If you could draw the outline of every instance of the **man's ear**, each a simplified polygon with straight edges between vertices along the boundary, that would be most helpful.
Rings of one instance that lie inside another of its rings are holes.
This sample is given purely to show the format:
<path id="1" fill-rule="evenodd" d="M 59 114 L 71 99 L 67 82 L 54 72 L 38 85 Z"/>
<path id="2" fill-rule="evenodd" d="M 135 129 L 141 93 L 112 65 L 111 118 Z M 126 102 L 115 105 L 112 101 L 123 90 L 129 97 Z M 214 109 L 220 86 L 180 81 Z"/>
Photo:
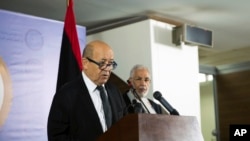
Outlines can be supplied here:
<path id="1" fill-rule="evenodd" d="M 131 84 L 130 80 L 127 80 L 127 83 L 130 87 L 131 85 Z"/>
<path id="2" fill-rule="evenodd" d="M 82 60 L 82 65 L 84 69 L 86 69 L 88 65 L 87 64 L 89 63 L 87 59 L 83 57 Z"/>
<path id="3" fill-rule="evenodd" d="M 132 84 L 131 79 L 130 77 L 127 81 L 129 87 L 132 87 Z"/>

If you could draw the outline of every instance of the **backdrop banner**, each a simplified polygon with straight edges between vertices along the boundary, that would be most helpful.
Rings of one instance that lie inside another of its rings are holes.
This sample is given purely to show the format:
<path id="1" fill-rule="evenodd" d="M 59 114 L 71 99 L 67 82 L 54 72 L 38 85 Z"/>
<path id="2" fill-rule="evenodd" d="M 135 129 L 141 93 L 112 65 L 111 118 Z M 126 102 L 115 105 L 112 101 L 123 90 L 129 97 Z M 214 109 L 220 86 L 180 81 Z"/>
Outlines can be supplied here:
<path id="1" fill-rule="evenodd" d="M 47 119 L 53 97 L 55 93 L 58 69 L 60 51 L 61 47 L 63 30 L 63 22 L 36 17 L 2 10 L 0 10 L 0 18 L 1 16 L 0 25 L 0 141 L 47 141 Z M 81 53 L 86 43 L 86 28 L 81 26 L 77 26 L 77 31 L 81 51 Z M 62 16 L 66 15 L 62 12 Z"/>

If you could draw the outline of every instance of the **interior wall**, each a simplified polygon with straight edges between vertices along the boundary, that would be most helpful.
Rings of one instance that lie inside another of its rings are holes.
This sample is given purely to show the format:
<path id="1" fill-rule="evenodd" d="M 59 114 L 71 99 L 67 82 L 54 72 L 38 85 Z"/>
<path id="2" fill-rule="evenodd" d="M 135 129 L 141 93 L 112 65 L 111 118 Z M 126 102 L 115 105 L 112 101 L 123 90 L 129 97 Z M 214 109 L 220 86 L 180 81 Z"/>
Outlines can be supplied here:
<path id="1" fill-rule="evenodd" d="M 179 47 L 172 43 L 172 30 L 174 26 L 159 21 L 151 20 L 151 38 L 152 62 L 152 66 L 153 82 L 152 80 L 153 90 L 159 90 L 165 98 L 174 108 L 178 110 L 181 115 L 191 115 L 196 116 L 199 121 L 200 119 L 200 103 L 199 84 L 198 77 L 199 73 L 198 62 L 198 50 L 197 46 L 190 46 L 182 44 Z"/>
<path id="2" fill-rule="evenodd" d="M 181 115 L 187 115 L 196 116 L 199 121 L 200 117 L 200 106 L 199 87 L 198 76 L 199 72 L 198 63 L 198 51 L 197 47 L 192 47 L 183 45 L 179 46 L 172 44 L 172 26 L 168 24 L 153 20 L 146 20 L 121 27 L 105 31 L 87 36 L 87 41 L 98 39 L 103 40 L 109 44 L 113 49 L 115 53 L 115 59 L 118 63 L 118 68 L 113 72 L 125 81 L 128 79 L 130 70 L 134 64 L 143 64 L 149 67 L 152 75 L 152 83 L 148 97 L 152 98 L 153 92 L 158 91 L 162 92 L 163 96 L 179 111 Z"/>
<path id="3" fill-rule="evenodd" d="M 205 141 L 216 141 L 216 136 L 213 135 L 212 132 L 215 132 L 216 128 L 215 113 L 215 106 L 214 93 L 213 82 L 211 81 L 206 81 L 208 82 L 204 82 L 200 83 L 201 107 L 201 121 L 202 133 Z"/>
<path id="4" fill-rule="evenodd" d="M 250 124 L 250 109 L 249 105 L 250 101 L 250 70 L 246 70 L 244 71 L 236 72 L 225 74 L 221 74 L 216 76 L 217 87 L 218 99 L 219 122 L 220 134 L 220 139 L 221 141 L 225 141 L 229 140 L 229 126 L 232 124 Z"/>
<path id="5" fill-rule="evenodd" d="M 151 68 L 151 55 L 149 29 L 149 22 L 143 21 L 139 22 L 128 25 L 122 27 L 116 28 L 95 34 L 94 34 L 87 36 L 87 41 L 95 40 L 97 39 L 102 40 L 106 42 L 111 46 L 114 51 L 115 55 L 115 59 L 118 64 L 118 66 L 114 71 L 115 75 L 116 74 L 122 79 L 126 82 L 126 81 L 129 77 L 130 70 L 133 66 L 134 64 L 141 63 Z M 152 92 L 152 90 L 149 91 Z"/>

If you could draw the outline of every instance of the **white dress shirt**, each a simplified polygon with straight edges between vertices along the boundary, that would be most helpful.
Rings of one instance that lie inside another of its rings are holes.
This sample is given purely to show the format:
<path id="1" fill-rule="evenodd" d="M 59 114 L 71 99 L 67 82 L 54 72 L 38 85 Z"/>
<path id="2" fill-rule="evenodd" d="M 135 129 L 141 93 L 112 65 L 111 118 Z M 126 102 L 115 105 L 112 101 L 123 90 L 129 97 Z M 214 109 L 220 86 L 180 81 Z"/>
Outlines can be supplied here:
<path id="1" fill-rule="evenodd" d="M 85 83 L 89 92 L 91 98 L 96 110 L 102 126 L 103 130 L 104 133 L 107 129 L 106 121 L 105 120 L 105 116 L 103 108 L 102 101 L 100 96 L 100 92 L 96 89 L 97 85 L 92 82 L 86 75 L 83 71 L 82 74 L 82 75 Z"/>

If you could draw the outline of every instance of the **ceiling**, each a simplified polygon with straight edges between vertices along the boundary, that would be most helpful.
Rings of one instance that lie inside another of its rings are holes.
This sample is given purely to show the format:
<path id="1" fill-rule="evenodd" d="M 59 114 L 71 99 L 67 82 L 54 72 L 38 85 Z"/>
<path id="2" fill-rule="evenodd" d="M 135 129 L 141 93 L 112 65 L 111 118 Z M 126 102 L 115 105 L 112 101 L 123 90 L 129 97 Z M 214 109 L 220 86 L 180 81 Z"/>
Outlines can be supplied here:
<path id="1" fill-rule="evenodd" d="M 199 47 L 199 60 L 201 65 L 217 66 L 235 64 L 250 61 L 250 18 L 248 18 L 250 11 L 249 4 L 250 6 L 250 1 L 248 0 L 233 1 L 223 0 L 146 0 L 74 0 L 74 7 L 77 24 L 86 26 L 88 31 L 95 28 L 100 25 L 120 21 L 128 18 L 145 16 L 172 22 L 177 23 L 184 23 L 201 27 L 212 30 L 213 32 L 213 41 L 214 47 L 212 48 Z M 0 9 L 23 13 L 36 16 L 63 21 L 64 19 L 66 7 L 66 0 L 0 0 Z"/>

